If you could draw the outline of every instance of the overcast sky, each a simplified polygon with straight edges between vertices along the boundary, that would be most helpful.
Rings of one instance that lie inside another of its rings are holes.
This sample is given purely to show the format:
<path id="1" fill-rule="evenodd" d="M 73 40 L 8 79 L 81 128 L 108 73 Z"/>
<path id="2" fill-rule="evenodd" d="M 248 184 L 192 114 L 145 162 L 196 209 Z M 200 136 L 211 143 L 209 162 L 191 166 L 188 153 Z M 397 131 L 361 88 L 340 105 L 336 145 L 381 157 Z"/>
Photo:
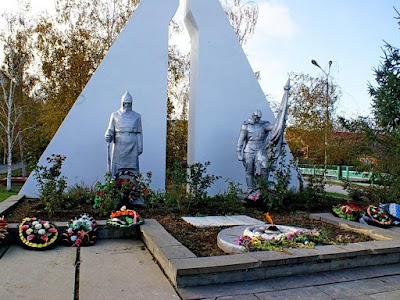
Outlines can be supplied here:
<path id="1" fill-rule="evenodd" d="M 366 116 L 370 114 L 371 99 L 367 91 L 368 81 L 374 84 L 373 69 L 379 65 L 383 53 L 381 48 L 384 44 L 383 39 L 395 46 L 400 46 L 398 26 L 394 6 L 400 10 L 400 2 L 396 0 L 256 0 L 260 10 L 255 34 L 243 48 L 254 70 L 261 72 L 261 86 L 266 94 L 270 95 L 270 100 L 280 101 L 283 94 L 283 88 L 289 73 L 294 72 L 298 73 L 302 72 L 314 76 L 322 75 L 321 71 L 311 64 L 311 59 L 315 59 L 323 68 L 327 67 L 329 60 L 333 61 L 331 72 L 332 80 L 341 87 L 343 95 L 337 111 L 351 118 L 360 115 Z M 53 0 L 31 0 L 32 8 L 36 11 L 53 8 Z M 15 6 L 16 0 L 0 0 L 0 13 Z"/>

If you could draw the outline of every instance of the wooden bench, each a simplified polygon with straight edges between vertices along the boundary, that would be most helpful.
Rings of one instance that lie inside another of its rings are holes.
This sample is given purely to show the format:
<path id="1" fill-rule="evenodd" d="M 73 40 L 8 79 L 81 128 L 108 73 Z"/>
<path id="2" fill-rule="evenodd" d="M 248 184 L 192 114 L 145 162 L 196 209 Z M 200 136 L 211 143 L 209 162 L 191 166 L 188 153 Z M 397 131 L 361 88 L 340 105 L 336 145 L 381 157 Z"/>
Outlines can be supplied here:
<path id="1" fill-rule="evenodd" d="M 18 183 L 22 184 L 26 182 L 27 178 L 28 177 L 12 177 L 11 179 L 11 183 L 14 184 L 14 183 Z M 0 178 L 0 183 L 4 185 L 5 187 L 7 184 L 7 178 L 2 178 L 1 180 Z"/>

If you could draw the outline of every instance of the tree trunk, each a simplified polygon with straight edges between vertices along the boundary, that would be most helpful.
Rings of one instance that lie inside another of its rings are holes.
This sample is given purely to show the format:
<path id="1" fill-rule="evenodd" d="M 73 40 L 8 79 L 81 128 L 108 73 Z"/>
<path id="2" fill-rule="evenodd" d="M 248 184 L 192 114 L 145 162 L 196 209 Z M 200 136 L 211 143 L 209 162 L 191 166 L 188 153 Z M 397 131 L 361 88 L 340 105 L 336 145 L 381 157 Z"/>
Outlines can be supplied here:
<path id="1" fill-rule="evenodd" d="M 13 85 L 11 81 L 10 83 L 10 90 L 7 108 L 8 109 L 7 114 L 7 130 L 6 128 L 7 141 L 7 191 L 11 191 L 12 187 L 11 177 L 12 175 L 12 156 L 13 142 L 12 119 L 14 96 L 13 89 Z"/>
<path id="2" fill-rule="evenodd" d="M 11 142 L 8 147 L 8 151 L 7 162 L 7 188 L 6 186 L 7 191 L 11 191 L 12 189 L 12 184 L 11 180 L 12 174 L 12 159 Z"/>
<path id="3" fill-rule="evenodd" d="M 18 138 L 19 141 L 20 155 L 22 171 L 22 177 L 26 177 L 27 175 L 27 171 L 25 161 L 24 155 L 23 142 L 22 134 L 20 134 Z"/>

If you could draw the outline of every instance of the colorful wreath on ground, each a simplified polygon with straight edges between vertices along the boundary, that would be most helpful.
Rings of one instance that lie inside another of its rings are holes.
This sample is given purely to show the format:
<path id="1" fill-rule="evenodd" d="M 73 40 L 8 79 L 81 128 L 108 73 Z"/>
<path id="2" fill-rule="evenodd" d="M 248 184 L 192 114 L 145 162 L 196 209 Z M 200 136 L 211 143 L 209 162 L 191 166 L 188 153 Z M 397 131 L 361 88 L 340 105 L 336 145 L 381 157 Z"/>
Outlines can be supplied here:
<path id="1" fill-rule="evenodd" d="M 369 205 L 371 206 L 368 206 L 367 211 L 368 216 L 372 219 L 372 225 L 388 226 L 392 224 L 392 220 L 388 214 L 383 209 L 373 205 Z"/>
<path id="2" fill-rule="evenodd" d="M 8 234 L 8 226 L 6 221 L 3 215 L 1 218 L 0 216 L 0 244 L 1 244 L 5 241 Z"/>
<path id="3" fill-rule="evenodd" d="M 109 219 L 107 221 L 107 225 L 114 226 L 112 227 L 126 228 L 131 227 L 135 225 L 142 225 L 144 222 L 139 213 L 133 210 L 126 209 L 126 206 L 122 206 L 120 210 L 115 212 L 111 214 Z"/>
<path id="4" fill-rule="evenodd" d="M 332 207 L 332 213 L 336 216 L 343 219 L 354 221 L 359 221 L 360 218 L 363 213 L 365 213 L 365 208 L 362 206 L 358 204 L 352 203 L 342 203 L 340 204 Z"/>
<path id="5" fill-rule="evenodd" d="M 58 233 L 57 229 L 54 224 L 50 223 L 49 221 L 45 221 L 38 219 L 34 217 L 30 218 L 29 217 L 23 219 L 19 226 L 19 237 L 24 246 L 29 249 L 47 249 L 54 245 L 58 237 Z"/>
<path id="6" fill-rule="evenodd" d="M 93 245 L 96 239 L 97 235 L 97 224 L 95 220 L 87 214 L 83 214 L 78 218 L 72 219 L 67 223 L 66 228 L 63 234 L 63 242 L 65 245 L 76 246 L 89 246 Z"/>

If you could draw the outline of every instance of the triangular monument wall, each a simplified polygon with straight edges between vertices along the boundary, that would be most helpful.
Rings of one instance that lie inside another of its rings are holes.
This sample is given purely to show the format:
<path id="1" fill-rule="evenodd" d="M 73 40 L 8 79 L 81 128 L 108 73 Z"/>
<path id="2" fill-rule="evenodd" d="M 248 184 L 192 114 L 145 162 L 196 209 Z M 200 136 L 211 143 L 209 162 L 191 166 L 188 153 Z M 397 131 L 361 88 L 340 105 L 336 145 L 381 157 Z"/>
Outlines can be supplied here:
<path id="1" fill-rule="evenodd" d="M 165 186 L 166 117 L 168 54 L 168 32 L 169 24 L 179 5 L 179 0 L 143 0 L 110 49 L 72 108 L 59 129 L 39 160 L 39 165 L 47 165 L 46 158 L 52 154 L 59 154 L 67 156 L 62 169 L 63 175 L 67 177 L 69 186 L 83 182 L 88 185 L 92 185 L 97 181 L 103 181 L 107 164 L 107 148 L 104 135 L 109 122 L 110 114 L 120 108 L 120 98 L 128 89 L 134 98 L 133 109 L 141 114 L 144 140 L 144 151 L 140 158 L 140 171 L 144 174 L 150 170 L 153 174 L 152 187 L 156 190 L 163 190 Z M 20 193 L 32 197 L 39 196 L 36 181 L 31 174 Z"/>
<path id="2" fill-rule="evenodd" d="M 275 119 L 264 94 L 242 48 L 219 1 L 215 0 L 187 0 L 185 22 L 188 28 L 191 39 L 191 64 L 188 157 L 189 163 L 210 161 L 209 173 L 223 177 L 210 190 L 211 195 L 222 192 L 227 188 L 227 180 L 241 183 L 243 188 L 246 189 L 244 168 L 242 162 L 237 161 L 236 146 L 241 125 L 246 120 L 250 118 L 254 110 L 259 109 L 264 113 L 262 119 L 274 123 Z M 297 188 L 298 184 L 297 172 L 291 168 L 291 188 Z M 287 161 L 293 157 L 287 147 Z M 283 87 L 286 83 L 282 82 L 282 96 L 284 93 Z"/>

